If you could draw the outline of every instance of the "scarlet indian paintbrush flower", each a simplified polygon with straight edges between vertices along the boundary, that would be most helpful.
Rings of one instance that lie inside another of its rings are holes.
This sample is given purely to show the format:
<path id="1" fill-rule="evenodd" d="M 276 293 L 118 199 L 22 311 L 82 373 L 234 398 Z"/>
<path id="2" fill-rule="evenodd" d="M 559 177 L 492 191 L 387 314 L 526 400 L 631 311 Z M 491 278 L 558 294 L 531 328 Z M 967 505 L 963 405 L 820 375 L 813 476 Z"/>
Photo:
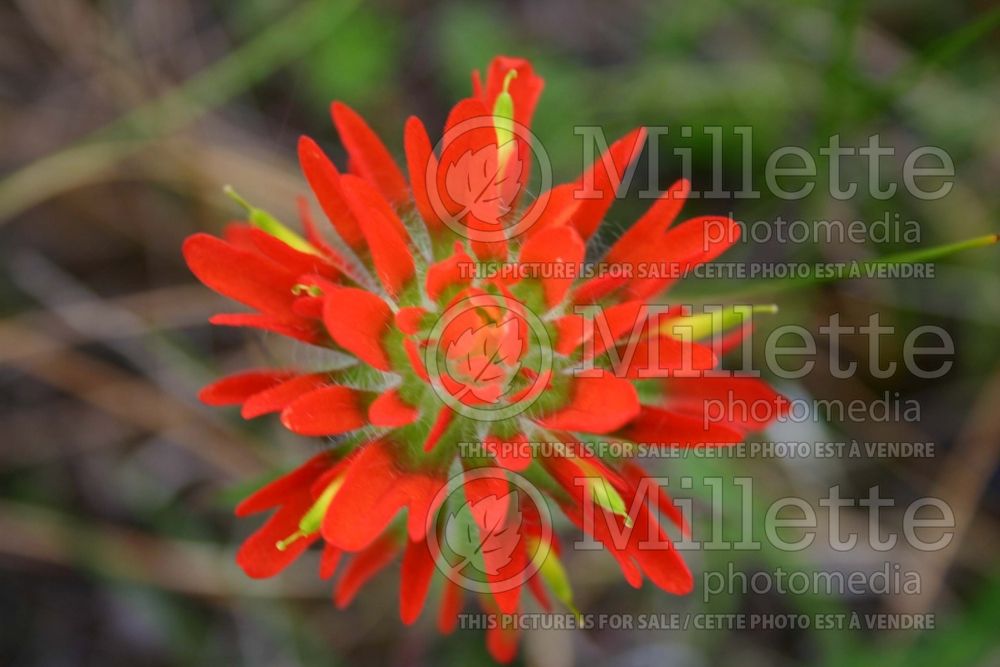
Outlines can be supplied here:
<path id="1" fill-rule="evenodd" d="M 229 376 L 204 389 L 200 398 L 212 405 L 241 405 L 245 419 L 278 412 L 283 425 L 297 434 L 329 437 L 332 445 L 240 503 L 236 514 L 272 513 L 238 551 L 237 561 L 252 578 L 274 576 L 314 543 L 322 543 L 321 576 L 332 577 L 343 554 L 350 557 L 334 588 L 335 603 L 346 606 L 364 583 L 402 552 L 400 610 L 405 623 L 417 619 L 437 570 L 443 581 L 438 627 L 453 630 L 465 588 L 474 590 L 487 613 L 515 614 L 522 608 L 524 585 L 547 610 L 552 596 L 573 609 L 572 595 L 550 522 L 549 501 L 606 547 L 634 587 L 647 577 L 667 592 L 688 593 L 693 578 L 660 524 L 663 516 L 684 530 L 683 519 L 661 488 L 648 494 L 643 469 L 627 458 L 605 456 L 586 442 L 600 440 L 672 447 L 730 444 L 774 418 L 774 410 L 706 419 L 709 401 L 776 404 L 778 396 L 758 379 L 705 376 L 741 332 L 725 337 L 721 345 L 704 345 L 705 321 L 680 309 L 648 307 L 680 274 L 721 254 L 738 236 L 737 226 L 726 218 L 698 217 L 673 225 L 689 189 L 685 180 L 674 185 L 600 257 L 587 277 L 576 274 L 628 168 L 640 151 L 646 133 L 639 128 L 616 142 L 575 182 L 548 188 L 530 203 L 523 194 L 540 149 L 528 128 L 544 83 L 526 60 L 498 56 L 483 81 L 474 73 L 472 96 L 456 104 L 435 147 L 420 120 L 411 117 L 404 128 L 406 174 L 362 118 L 344 104 L 333 103 L 332 117 L 348 155 L 348 170 L 341 172 L 312 139 L 299 140 L 300 166 L 327 220 L 316 222 L 305 200 L 300 201 L 302 236 L 249 205 L 249 220 L 228 226 L 223 239 L 199 233 L 186 240 L 183 254 L 201 282 L 252 310 L 214 316 L 213 324 L 256 328 L 350 355 L 355 362 L 334 368 L 260 369 Z M 487 645 L 495 659 L 506 662 L 516 652 L 517 630 L 499 623 L 488 628 Z M 706 234 L 710 225 L 720 226 L 725 234 Z M 651 264 L 671 270 L 639 270 Z"/>

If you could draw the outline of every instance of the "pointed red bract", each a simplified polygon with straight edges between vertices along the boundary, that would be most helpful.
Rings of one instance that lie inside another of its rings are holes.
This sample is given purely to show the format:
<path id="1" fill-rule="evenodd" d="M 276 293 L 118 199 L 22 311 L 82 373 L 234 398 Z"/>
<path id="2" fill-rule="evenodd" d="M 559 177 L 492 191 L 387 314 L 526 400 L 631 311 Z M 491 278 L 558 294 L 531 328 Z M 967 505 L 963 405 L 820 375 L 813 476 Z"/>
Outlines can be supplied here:
<path id="1" fill-rule="evenodd" d="M 693 415 L 707 415 L 713 417 L 709 421 L 715 426 L 733 429 L 740 433 L 738 440 L 747 432 L 763 429 L 770 423 L 784 416 L 789 408 L 789 402 L 760 379 L 749 377 L 697 377 L 687 378 L 675 377 L 668 381 L 668 405 Z"/>
<path id="2" fill-rule="evenodd" d="M 412 335 L 418 333 L 424 324 L 428 312 L 421 307 L 415 306 L 403 307 L 395 314 L 394 319 L 396 327 L 405 334 Z"/>
<path id="3" fill-rule="evenodd" d="M 641 254 L 645 245 L 663 235 L 676 218 L 682 208 L 690 190 L 690 184 L 685 178 L 677 182 L 650 206 L 646 213 L 631 227 L 625 231 L 608 252 L 606 259 L 610 263 L 627 261 L 632 255 Z"/>
<path id="4" fill-rule="evenodd" d="M 344 261 L 340 254 L 333 250 L 319 230 L 311 211 L 308 200 L 303 196 L 298 196 L 296 200 L 296 204 L 305 235 L 308 242 L 328 259 L 331 265 L 342 271 Z"/>
<path id="5" fill-rule="evenodd" d="M 400 581 L 400 613 L 402 621 L 406 624 L 412 624 L 418 618 L 423 607 L 429 589 L 432 576 L 435 570 L 434 558 L 427 540 L 418 542 L 411 541 L 407 543 L 402 562 Z"/>
<path id="6" fill-rule="evenodd" d="M 406 182 L 387 148 L 362 118 L 354 110 L 339 102 L 333 102 L 331 109 L 332 117 L 342 141 L 349 155 L 355 171 L 378 189 L 388 202 L 397 206 L 408 200 L 409 194 Z"/>
<path id="7" fill-rule="evenodd" d="M 453 419 L 455 414 L 449 406 L 442 406 L 437 415 L 424 443 L 424 451 L 429 452 L 433 450 Z"/>
<path id="8" fill-rule="evenodd" d="M 348 606 L 362 586 L 390 563 L 398 551 L 398 542 L 395 536 L 387 533 L 374 543 L 353 557 L 338 581 L 334 591 L 334 602 L 339 609 Z"/>
<path id="9" fill-rule="evenodd" d="M 574 205 L 570 221 L 584 239 L 589 239 L 602 221 L 614 200 L 629 167 L 637 158 L 642 149 L 642 144 L 646 135 L 645 128 L 638 128 L 612 144 L 605 153 L 601 155 L 581 178 L 572 192 Z"/>
<path id="10" fill-rule="evenodd" d="M 257 253 L 237 248 L 223 240 L 204 234 L 197 234 L 184 241 L 183 252 L 188 265 L 201 282 L 219 293 L 264 313 L 290 321 L 296 320 L 289 311 L 293 296 L 292 289 L 298 278 L 298 274 Z"/>
<path id="11" fill-rule="evenodd" d="M 620 371 L 621 376 L 631 379 L 638 379 L 688 374 L 693 375 L 715 367 L 718 360 L 711 348 L 695 343 L 688 342 L 665 335 L 651 337 L 644 337 L 636 341 L 632 349 L 632 356 L 628 359 L 629 349 L 626 344 L 619 348 L 624 364 L 623 368 L 614 370 Z"/>
<path id="12" fill-rule="evenodd" d="M 241 502 L 234 511 L 239 516 L 245 516 L 260 512 L 277 506 L 303 489 L 308 489 L 312 483 L 323 474 L 336 466 L 334 459 L 329 454 L 324 452 L 315 456 L 289 473 L 280 477 L 259 489 Z"/>
<path id="13" fill-rule="evenodd" d="M 650 316 L 650 312 L 642 301 L 630 301 L 599 309 L 593 313 L 573 314 L 567 315 L 557 321 L 558 338 L 556 344 L 556 350 L 563 354 L 570 355 L 579 350 L 585 358 L 593 358 L 603 353 L 628 334 L 640 336 L 647 330 L 646 321 Z"/>
<path id="14" fill-rule="evenodd" d="M 667 447 L 672 446 L 687 447 L 701 445 L 723 445 L 734 444 L 742 440 L 742 434 L 724 424 L 707 423 L 702 415 L 686 415 L 680 412 L 647 406 L 642 406 L 640 414 L 623 430 L 622 435 L 628 439 L 637 442 Z"/>
<path id="15" fill-rule="evenodd" d="M 343 195 L 340 183 L 340 173 L 318 145 L 309 137 L 301 137 L 298 146 L 299 159 L 301 168 L 324 212 L 345 243 L 355 249 L 363 246 L 364 238 L 359 223 L 350 212 Z"/>
<path id="16" fill-rule="evenodd" d="M 408 247 L 408 236 L 398 216 L 370 185 L 362 179 L 352 175 L 345 175 L 341 180 L 345 199 L 354 216 L 363 222 L 361 228 L 370 250 L 377 275 L 388 293 L 393 296 L 398 296 L 406 282 L 413 276 L 414 270 L 413 258 Z"/>
<path id="17" fill-rule="evenodd" d="M 559 269 L 566 271 L 568 275 L 543 275 L 541 282 L 543 287 L 546 305 L 551 308 L 560 303 L 574 281 L 576 271 L 585 258 L 585 246 L 577 231 L 571 227 L 554 227 L 540 232 L 527 239 L 521 247 L 519 260 L 522 265 L 538 264 L 539 271 Z"/>
<path id="18" fill-rule="evenodd" d="M 342 486 L 324 518 L 322 532 L 327 541 L 347 551 L 357 551 L 365 548 L 377 538 L 401 509 L 408 508 L 407 526 L 410 539 L 419 541 L 424 538 L 432 507 L 431 502 L 443 482 L 430 474 L 404 471 L 398 465 L 389 444 L 379 441 L 363 446 L 347 468 Z"/>
<path id="19" fill-rule="evenodd" d="M 244 403 L 240 415 L 245 419 L 250 419 L 262 415 L 283 410 L 288 405 L 301 396 L 330 383 L 329 375 L 323 374 L 307 374 L 297 376 L 250 396 Z"/>
<path id="20" fill-rule="evenodd" d="M 471 257 L 465 252 L 460 243 L 456 242 L 454 246 L 454 252 L 447 258 L 430 266 L 427 272 L 425 286 L 428 297 L 435 300 L 439 299 L 446 288 L 458 286 L 464 287 L 470 283 L 473 277 L 471 270 L 475 265 Z"/>
<path id="21" fill-rule="evenodd" d="M 493 455 L 494 459 L 498 465 L 514 472 L 520 472 L 527 468 L 533 460 L 531 447 L 525 436 L 518 434 L 513 437 L 503 440 L 495 436 L 488 436 L 484 442 L 484 448 Z"/>
<path id="22" fill-rule="evenodd" d="M 232 314 L 217 314 L 208 319 L 211 324 L 220 326 L 241 327 L 253 328 L 268 332 L 274 333 L 310 344 L 315 344 L 320 342 L 321 335 L 315 326 L 307 325 L 287 324 L 269 315 L 253 313 L 234 313 Z"/>
<path id="23" fill-rule="evenodd" d="M 398 390 L 391 390 L 382 394 L 369 406 L 368 419 L 372 425 L 381 427 L 394 428 L 407 425 L 418 419 L 420 414 L 419 410 L 403 401 L 399 394 Z"/>
<path id="24" fill-rule="evenodd" d="M 276 370 L 254 370 L 235 374 L 223 378 L 203 388 L 199 394 L 199 399 L 206 404 L 218 406 L 240 404 L 247 400 L 254 395 L 277 386 L 294 376 L 292 372 Z"/>
<path id="25" fill-rule="evenodd" d="M 636 250 L 630 255 L 628 263 L 635 267 L 645 265 L 649 266 L 666 267 L 666 274 L 654 277 L 643 277 L 638 273 L 628 286 L 627 290 L 631 298 L 647 299 L 661 291 L 680 278 L 688 275 L 698 266 L 712 260 L 730 247 L 739 239 L 740 229 L 736 222 L 729 218 L 714 216 L 703 216 L 688 220 L 670 230 L 661 238 L 652 240 L 647 246 Z"/>
<path id="26" fill-rule="evenodd" d="M 461 610 L 463 599 L 464 589 L 450 578 L 446 578 L 443 585 L 442 598 L 437 623 L 438 631 L 445 635 L 452 633 L 456 628 L 458 620 L 458 615 Z"/>
<path id="27" fill-rule="evenodd" d="M 261 528 L 243 542 L 236 555 L 236 562 L 250 578 L 266 578 L 276 575 L 301 555 L 319 536 L 313 535 L 296 541 L 284 549 L 279 549 L 275 546 L 279 541 L 286 538 L 296 530 L 301 515 L 307 511 L 312 501 L 307 495 L 298 495 L 291 499 L 269 518 Z"/>
<path id="28" fill-rule="evenodd" d="M 287 538 L 297 531 L 300 518 L 314 502 L 310 489 L 313 482 L 333 466 L 331 459 L 326 453 L 315 457 L 297 469 L 264 487 L 243 501 L 237 508 L 237 515 L 244 515 L 262 511 L 277 506 L 278 510 L 252 535 L 241 546 L 236 557 L 237 562 L 247 575 L 254 578 L 265 578 L 277 574 L 291 563 L 319 537 L 317 533 L 294 541 L 281 550 L 277 546 L 278 542 Z"/>
<path id="29" fill-rule="evenodd" d="M 404 142 L 410 181 L 416 207 L 418 211 L 430 230 L 434 231 L 441 230 L 443 223 L 440 218 L 440 201 L 437 194 L 437 159 L 434 154 L 430 139 L 422 122 L 418 118 L 410 116 L 405 125 Z"/>
<path id="30" fill-rule="evenodd" d="M 487 626 L 486 638 L 487 648 L 492 658 L 498 662 L 504 664 L 513 660 L 517 653 L 518 637 L 516 626 L 510 627 L 504 625 L 500 619 L 496 619 Z"/>
<path id="31" fill-rule="evenodd" d="M 691 529 L 680 508 L 675 505 L 662 485 L 653 480 L 648 480 L 645 471 L 638 465 L 632 462 L 626 462 L 623 466 L 623 475 L 631 487 L 638 489 L 643 482 L 654 484 L 657 492 L 655 497 L 652 501 L 652 511 L 656 514 L 664 513 L 676 527 L 680 529 L 683 537 L 691 537 Z"/>
<path id="32" fill-rule="evenodd" d="M 319 571 L 320 578 L 325 580 L 331 578 L 335 572 L 342 556 L 343 552 L 330 544 L 325 544 L 322 552 Z"/>
<path id="33" fill-rule="evenodd" d="M 412 338 L 406 338 L 403 342 L 405 353 L 410 364 L 410 368 L 417 377 L 425 382 L 430 382 L 429 377 L 425 366 L 424 359 L 417 343 Z"/>
<path id="34" fill-rule="evenodd" d="M 638 397 L 634 386 L 626 380 L 605 375 L 601 377 L 579 377 L 574 380 L 569 403 L 558 411 L 541 419 L 541 424 L 548 429 L 600 434 L 612 431 L 620 427 L 638 415 L 640 408 Z"/>
<path id="35" fill-rule="evenodd" d="M 330 260 L 318 252 L 314 253 L 304 252 L 291 247 L 283 241 L 258 228 L 249 228 L 246 232 L 253 248 L 269 259 L 292 273 L 300 275 L 317 274 L 328 280 L 336 280 L 339 274 Z"/>
<path id="36" fill-rule="evenodd" d="M 388 305 L 378 296 L 357 288 L 342 287 L 328 290 L 324 318 L 325 325 L 333 341 L 368 364 L 380 370 L 390 370 L 390 362 L 381 341 L 392 320 L 392 313 Z"/>
<path id="37" fill-rule="evenodd" d="M 329 386 L 306 393 L 293 401 L 282 410 L 281 417 L 282 424 L 290 430 L 301 435 L 319 436 L 340 434 L 359 428 L 368 422 L 361 407 L 359 393 L 352 389 L 339 386 Z"/>

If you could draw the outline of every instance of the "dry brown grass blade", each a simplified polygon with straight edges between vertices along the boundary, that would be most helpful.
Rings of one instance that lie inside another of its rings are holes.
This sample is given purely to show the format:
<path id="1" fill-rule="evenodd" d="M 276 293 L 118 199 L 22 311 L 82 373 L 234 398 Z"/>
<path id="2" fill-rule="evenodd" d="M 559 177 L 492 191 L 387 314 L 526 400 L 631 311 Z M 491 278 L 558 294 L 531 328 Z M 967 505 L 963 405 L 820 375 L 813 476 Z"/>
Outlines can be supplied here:
<path id="1" fill-rule="evenodd" d="M 303 563 L 277 579 L 266 582 L 251 581 L 234 565 L 232 550 L 214 544 L 166 538 L 136 530 L 127 529 L 91 520 L 81 521 L 73 517 L 33 505 L 0 499 L 0 533 L 5 537 L 0 543 L 0 553 L 37 562 L 89 571 L 100 576 L 189 595 L 225 600 L 234 596 L 293 598 L 325 598 L 328 594 L 327 587 L 315 580 L 313 567 Z M 314 565 L 319 560 L 308 552 L 302 557 Z"/>
<path id="2" fill-rule="evenodd" d="M 976 535 L 976 542 L 968 546 L 978 551 L 987 541 L 990 530 L 985 535 L 973 530 L 974 521 L 981 499 L 1000 460 L 1000 411 L 996 410 L 1000 402 L 1000 373 L 993 375 L 982 391 L 956 442 L 930 495 L 944 501 L 953 510 L 955 522 L 954 536 L 947 548 L 926 552 L 912 562 L 921 569 L 922 590 L 919 596 L 897 596 L 893 601 L 902 612 L 923 613 L 933 608 L 943 588 L 948 570 L 963 550 L 963 540 L 970 535 Z"/>
<path id="3" fill-rule="evenodd" d="M 33 376 L 123 421 L 154 433 L 184 430 L 186 437 L 173 439 L 176 443 L 236 480 L 264 473 L 267 469 L 259 453 L 255 453 L 245 442 L 208 419 L 196 409 L 167 394 L 158 388 L 93 357 L 65 348 L 64 344 L 42 333 L 9 322 L 0 324 L 0 350 L 4 351 L 0 359 Z"/>

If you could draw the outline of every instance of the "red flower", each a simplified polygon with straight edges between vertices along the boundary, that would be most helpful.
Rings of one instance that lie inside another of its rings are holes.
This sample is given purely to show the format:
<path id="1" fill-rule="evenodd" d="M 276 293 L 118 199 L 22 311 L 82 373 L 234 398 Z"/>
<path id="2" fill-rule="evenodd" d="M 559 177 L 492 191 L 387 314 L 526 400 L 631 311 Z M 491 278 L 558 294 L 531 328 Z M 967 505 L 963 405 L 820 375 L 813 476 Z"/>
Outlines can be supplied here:
<path id="1" fill-rule="evenodd" d="M 693 578 L 661 527 L 661 515 L 686 530 L 679 513 L 661 489 L 651 494 L 639 465 L 607 459 L 578 442 L 580 433 L 665 447 L 732 444 L 777 416 L 778 396 L 759 380 L 701 376 L 725 350 L 675 336 L 675 326 L 690 326 L 702 339 L 704 326 L 676 307 L 658 312 L 647 307 L 679 274 L 722 253 L 737 238 L 738 228 L 727 218 L 701 217 L 674 224 L 689 187 L 684 180 L 674 185 L 609 249 L 597 267 L 635 269 L 647 263 L 673 269 L 654 276 L 642 271 L 599 271 L 586 281 L 559 267 L 577 267 L 616 194 L 616 186 L 641 149 L 645 134 L 641 128 L 620 139 L 575 182 L 556 186 L 529 203 L 523 201 L 536 147 L 528 128 L 543 85 L 527 60 L 502 57 L 493 60 L 484 80 L 473 74 L 473 96 L 456 104 L 435 147 L 420 120 L 410 117 L 405 129 L 406 176 L 362 117 L 341 103 L 333 103 L 332 118 L 348 154 L 348 171 L 342 174 L 311 138 L 298 142 L 301 169 L 330 225 L 314 223 L 305 200 L 300 203 L 303 237 L 255 208 L 247 224 L 231 224 L 223 239 L 197 233 L 183 244 L 189 268 L 208 286 L 252 310 L 212 317 L 213 324 L 258 328 L 346 355 L 352 362 L 319 367 L 252 370 L 222 379 L 202 391 L 201 398 L 212 405 L 241 405 L 245 419 L 276 412 L 287 429 L 303 435 L 334 437 L 334 446 L 246 499 L 236 510 L 241 515 L 273 510 L 273 514 L 239 551 L 237 562 L 253 578 L 275 575 L 313 543 L 323 543 L 321 577 L 331 577 L 343 553 L 351 556 L 333 591 L 338 607 L 349 603 L 363 584 L 402 552 L 401 616 L 407 624 L 418 618 L 436 569 L 447 574 L 438 626 L 449 632 L 461 607 L 460 569 L 472 562 L 482 576 L 464 579 L 489 614 L 516 614 L 524 584 L 547 610 L 551 595 L 572 608 L 572 597 L 540 489 L 575 523 L 605 545 L 634 587 L 647 577 L 669 593 L 689 592 Z M 517 632 L 502 625 L 490 629 L 486 645 L 497 660 L 509 660 L 516 652 Z M 772 406 L 767 417 L 712 408 L 729 398 Z M 456 457 L 465 471 L 456 489 L 447 480 Z M 575 306 L 601 307 L 599 324 Z M 536 454 L 538 441 L 564 443 Z M 639 380 L 657 396 L 640 399 Z M 479 451 L 463 452 L 462 443 L 481 442 Z M 643 546 L 650 538 L 662 546 L 654 551 Z"/>

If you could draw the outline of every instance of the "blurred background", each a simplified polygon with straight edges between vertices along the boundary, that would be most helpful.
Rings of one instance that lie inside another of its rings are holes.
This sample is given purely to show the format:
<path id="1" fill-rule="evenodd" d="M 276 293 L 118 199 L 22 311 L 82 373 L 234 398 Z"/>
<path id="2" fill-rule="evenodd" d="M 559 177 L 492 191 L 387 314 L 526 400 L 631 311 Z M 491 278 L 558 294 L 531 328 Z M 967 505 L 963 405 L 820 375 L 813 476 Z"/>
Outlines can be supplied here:
<path id="1" fill-rule="evenodd" d="M 419 114 L 436 136 L 452 102 L 469 93 L 469 73 L 500 53 L 532 57 L 547 86 L 533 124 L 561 181 L 581 170 L 582 142 L 573 125 L 598 125 L 612 138 L 638 125 L 721 125 L 727 139 L 717 159 L 708 133 L 660 138 L 660 186 L 682 175 L 673 147 L 692 147 L 695 189 L 709 190 L 718 163 L 729 188 L 738 190 L 744 155 L 731 127 L 752 126 L 755 174 L 777 146 L 798 145 L 815 155 L 837 133 L 843 145 L 860 146 L 875 132 L 898 153 L 885 161 L 886 175 L 897 180 L 903 157 L 916 146 L 937 145 L 953 156 L 957 174 L 948 197 L 925 202 L 900 189 L 893 198 L 834 200 L 821 183 L 807 199 L 697 200 L 685 212 L 731 213 L 740 220 L 881 220 L 886 214 L 917 223 L 922 247 L 996 232 L 1000 153 L 1000 12 L 993 2 L 700 0 L 696 2 L 375 2 L 15 0 L 0 5 L 0 581 L 0 665 L 203 665 L 490 664 L 478 630 L 438 637 L 430 613 L 404 629 L 397 614 L 398 563 L 381 574 L 347 611 L 336 611 L 309 558 L 267 583 L 247 580 L 232 561 L 236 546 L 257 522 L 232 518 L 234 502 L 277 471 L 293 466 L 318 445 L 284 432 L 273 418 L 244 423 L 233 410 L 207 409 L 194 396 L 216 375 L 289 354 L 276 340 L 205 324 L 224 300 L 194 282 L 179 254 L 183 237 L 199 230 L 217 232 L 240 211 L 221 191 L 224 183 L 285 220 L 294 220 L 294 196 L 308 191 L 295 163 L 296 137 L 306 132 L 343 160 L 327 113 L 330 100 L 344 100 L 361 112 L 399 156 L 405 116 Z M 699 587 L 686 599 L 627 587 L 610 556 L 566 553 L 579 607 L 586 612 L 934 613 L 934 631 L 596 631 L 527 633 L 518 661 L 533 665 L 1000 665 L 1000 486 L 996 472 L 1000 446 L 1000 263 L 994 247 L 942 260 L 933 280 L 870 280 L 756 290 L 752 300 L 780 304 L 780 313 L 757 323 L 757 342 L 776 326 L 796 322 L 814 331 L 837 312 L 845 325 L 865 324 L 873 312 L 904 333 L 926 323 L 946 328 L 956 342 L 955 367 L 942 379 L 829 375 L 822 338 L 815 373 L 777 385 L 789 396 L 812 399 L 919 401 L 919 422 L 818 420 L 784 426 L 758 440 L 933 442 L 933 458 L 672 460 L 650 462 L 658 474 L 752 476 L 757 517 L 778 497 L 795 494 L 814 504 L 839 483 L 842 497 L 863 498 L 872 485 L 897 502 L 881 519 L 897 532 L 905 504 L 925 495 L 940 497 L 956 512 L 956 539 L 943 551 L 833 552 L 823 539 L 803 552 L 688 552 Z M 920 595 L 732 594 L 703 599 L 702 574 L 709 571 L 880 570 L 886 561 L 921 575 Z M 861 243 L 738 244 L 727 260 L 770 262 L 869 259 L 909 249 L 901 238 Z M 641 213 L 640 181 L 609 216 L 620 230 Z M 695 501 L 696 529 L 707 520 L 710 489 L 698 483 L 675 494 Z M 847 337 L 842 355 L 868 369 L 868 340 Z M 691 294 L 737 294 L 742 285 L 719 281 L 690 286 Z M 900 360 L 903 334 L 883 340 L 882 361 Z M 863 529 L 868 516 L 856 509 L 843 520 Z M 856 178 L 868 167 L 859 161 L 844 167 Z"/>

